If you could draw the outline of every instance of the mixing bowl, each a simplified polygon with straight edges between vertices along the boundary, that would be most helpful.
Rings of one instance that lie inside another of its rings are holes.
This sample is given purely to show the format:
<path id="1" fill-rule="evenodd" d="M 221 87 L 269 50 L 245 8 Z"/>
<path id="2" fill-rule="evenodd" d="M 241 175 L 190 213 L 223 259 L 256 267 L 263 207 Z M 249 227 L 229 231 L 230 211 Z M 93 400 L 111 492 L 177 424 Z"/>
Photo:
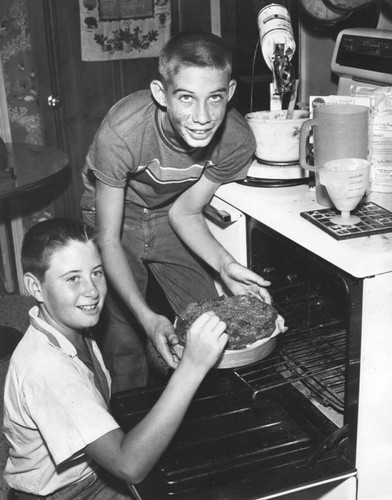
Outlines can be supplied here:
<path id="1" fill-rule="evenodd" d="M 280 110 L 276 111 L 259 111 L 246 114 L 245 117 L 255 137 L 257 145 L 255 155 L 261 160 L 268 162 L 284 163 L 289 162 L 295 162 L 299 160 L 299 137 L 302 124 L 308 119 L 308 112 L 300 110 L 295 110 L 292 119 L 286 119 L 287 110 Z"/>

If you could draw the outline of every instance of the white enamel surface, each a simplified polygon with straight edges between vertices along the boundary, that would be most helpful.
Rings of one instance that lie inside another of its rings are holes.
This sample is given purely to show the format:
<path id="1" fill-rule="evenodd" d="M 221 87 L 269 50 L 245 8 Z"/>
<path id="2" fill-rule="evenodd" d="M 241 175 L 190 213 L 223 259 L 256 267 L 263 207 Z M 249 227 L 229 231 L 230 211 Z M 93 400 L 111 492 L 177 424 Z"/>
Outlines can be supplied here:
<path id="1" fill-rule="evenodd" d="M 316 203 L 315 192 L 310 190 L 307 185 L 281 188 L 269 188 L 253 187 L 232 183 L 220 187 L 215 195 L 224 200 L 239 210 L 259 221 L 355 277 L 365 277 L 388 272 L 392 272 L 392 233 L 383 234 L 338 241 L 301 216 L 300 212 L 326 208 Z M 372 193 L 366 200 L 374 202 L 387 209 L 392 211 L 392 194 Z"/>
<path id="2" fill-rule="evenodd" d="M 357 460 L 356 464 L 358 471 L 358 500 L 390 500 L 392 496 L 392 477 L 391 473 L 392 455 L 392 427 L 391 423 L 392 407 L 392 365 L 391 361 L 392 345 L 392 274 L 385 274 L 366 279 L 364 285 L 361 354 L 361 363 L 358 426 Z"/>

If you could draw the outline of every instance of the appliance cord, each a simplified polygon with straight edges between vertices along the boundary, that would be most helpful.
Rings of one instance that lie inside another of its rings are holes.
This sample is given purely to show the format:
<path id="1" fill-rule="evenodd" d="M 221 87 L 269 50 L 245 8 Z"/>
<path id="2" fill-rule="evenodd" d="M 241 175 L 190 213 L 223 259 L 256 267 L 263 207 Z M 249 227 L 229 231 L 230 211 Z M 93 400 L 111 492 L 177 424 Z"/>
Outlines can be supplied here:
<path id="1" fill-rule="evenodd" d="M 254 80 L 255 64 L 257 53 L 260 43 L 259 37 L 258 39 L 255 47 L 252 64 L 251 79 L 250 99 L 250 112 L 253 112 L 253 100 L 254 84 Z"/>

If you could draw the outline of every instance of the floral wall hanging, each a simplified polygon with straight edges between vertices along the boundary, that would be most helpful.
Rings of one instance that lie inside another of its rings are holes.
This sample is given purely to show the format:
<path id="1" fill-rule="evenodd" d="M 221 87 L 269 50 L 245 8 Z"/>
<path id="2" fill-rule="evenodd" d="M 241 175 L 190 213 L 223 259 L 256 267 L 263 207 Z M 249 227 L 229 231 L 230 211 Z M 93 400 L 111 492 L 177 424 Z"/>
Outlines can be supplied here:
<path id="1" fill-rule="evenodd" d="M 170 37 L 171 15 L 170 0 L 79 0 L 81 39 L 81 56 L 83 61 L 98 61 L 135 58 L 158 57 L 163 46 Z"/>

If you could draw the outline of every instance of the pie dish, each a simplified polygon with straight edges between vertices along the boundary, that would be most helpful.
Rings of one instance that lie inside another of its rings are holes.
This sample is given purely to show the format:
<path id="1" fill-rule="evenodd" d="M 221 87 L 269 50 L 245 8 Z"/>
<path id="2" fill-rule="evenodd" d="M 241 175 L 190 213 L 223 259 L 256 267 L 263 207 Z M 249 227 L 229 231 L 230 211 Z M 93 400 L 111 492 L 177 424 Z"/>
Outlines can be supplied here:
<path id="1" fill-rule="evenodd" d="M 180 343 L 172 348 L 180 359 L 186 342 L 186 333 L 191 324 L 205 311 L 213 310 L 227 326 L 226 332 L 229 336 L 228 344 L 214 368 L 233 368 L 247 365 L 260 360 L 267 356 L 275 349 L 277 341 L 276 337 L 287 329 L 284 324 L 283 318 L 279 315 L 274 307 L 252 296 L 240 295 L 241 296 L 226 297 L 189 304 L 177 317 L 174 324 Z"/>

